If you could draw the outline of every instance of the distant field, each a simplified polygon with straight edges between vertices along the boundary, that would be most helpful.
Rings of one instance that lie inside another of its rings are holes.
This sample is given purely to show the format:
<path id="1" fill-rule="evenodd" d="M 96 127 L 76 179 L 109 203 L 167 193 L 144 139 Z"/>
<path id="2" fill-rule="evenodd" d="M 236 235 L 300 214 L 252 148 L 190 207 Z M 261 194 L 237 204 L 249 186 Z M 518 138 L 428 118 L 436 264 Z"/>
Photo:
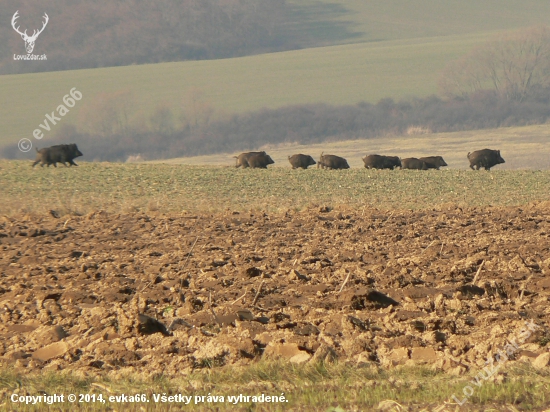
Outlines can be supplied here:
<path id="1" fill-rule="evenodd" d="M 53 209 L 62 214 L 81 214 L 100 209 L 118 213 L 138 210 L 168 212 L 188 210 L 213 211 L 228 210 L 260 210 L 277 211 L 323 205 L 345 205 L 356 208 L 373 207 L 384 209 L 422 209 L 449 202 L 465 206 L 498 205 L 517 205 L 536 200 L 550 200 L 550 171 L 522 171 L 496 170 L 491 172 L 466 170 L 416 171 L 403 170 L 389 171 L 377 171 L 356 168 L 342 171 L 314 170 L 293 170 L 289 168 L 275 168 L 267 170 L 236 169 L 232 167 L 218 167 L 152 164 L 83 163 L 77 168 L 31 168 L 30 162 L 12 161 L 0 161 L 0 191 L 2 195 L 0 214 L 10 214 L 22 211 L 43 213 Z"/>
<path id="2" fill-rule="evenodd" d="M 442 155 L 451 169 L 469 169 L 469 163 L 466 157 L 467 153 L 478 149 L 489 148 L 500 150 L 506 163 L 497 166 L 494 170 L 532 169 L 539 170 L 550 169 L 550 158 L 548 154 L 548 145 L 550 133 L 550 124 L 541 125 L 480 130 L 407 136 L 390 136 L 364 140 L 356 140 L 308 145 L 287 145 L 263 147 L 275 161 L 274 167 L 290 167 L 287 158 L 291 154 L 302 153 L 312 155 L 317 162 L 321 152 L 342 156 L 347 159 L 351 167 L 363 167 L 362 157 L 368 154 L 398 155 L 402 158 L 435 155 Z M 235 164 L 234 153 L 171 159 L 151 162 L 157 163 L 218 166 Z"/>
<path id="3" fill-rule="evenodd" d="M 100 93 L 124 90 L 132 92 L 130 117 L 133 122 L 146 121 L 158 105 L 165 104 L 173 108 L 177 119 L 184 102 L 193 90 L 204 92 L 204 99 L 219 112 L 234 113 L 293 104 L 324 102 L 335 104 L 351 104 L 363 101 L 375 102 L 387 96 L 398 98 L 415 95 L 422 96 L 435 93 L 438 74 L 449 60 L 456 58 L 484 40 L 487 35 L 473 35 L 344 45 L 213 61 L 197 61 L 33 74 L 0 76 L 0 122 L 3 126 L 3 132 L 0 136 L 0 144 L 16 144 L 23 136 L 46 147 L 49 133 L 38 143 L 31 134 L 43 121 L 46 113 L 54 112 L 71 88 L 76 87 L 84 96 L 59 123 L 79 123 L 79 111 Z M 60 127 L 54 125 L 51 133 Z"/>
<path id="4" fill-rule="evenodd" d="M 550 3 L 533 0 L 526 1 L 518 0 L 484 1 L 466 0 L 462 1 L 418 0 L 414 1 L 396 0 L 375 1 L 355 0 L 290 0 L 289 3 L 295 5 L 294 20 L 299 32 L 329 44 L 348 42 L 381 41 L 385 40 L 454 35 L 496 30 L 510 29 L 547 23 L 550 10 Z"/>
<path id="5" fill-rule="evenodd" d="M 447 62 L 465 53 L 497 32 L 543 23 L 550 14 L 550 4 L 538 1 L 505 0 L 498 2 L 457 1 L 444 3 L 435 0 L 367 2 L 358 0 L 294 1 L 293 13 L 289 17 L 288 32 L 299 31 L 301 37 L 311 38 L 311 45 L 328 45 L 293 51 L 219 60 L 182 62 L 21 75 L 0 76 L 0 123 L 3 127 L 0 137 L 0 145 L 15 144 L 22 138 L 29 138 L 39 147 L 48 145 L 48 137 L 58 129 L 58 124 L 38 142 L 32 136 L 33 130 L 62 103 L 62 98 L 73 86 L 83 93 L 83 99 L 59 122 L 63 124 L 82 122 L 78 113 L 100 93 L 122 90 L 131 92 L 131 104 L 128 111 L 132 123 L 145 122 L 159 104 L 171 106 L 178 119 L 183 100 L 188 100 L 193 90 L 203 92 L 205 100 L 219 113 L 234 113 L 293 104 L 324 102 L 334 104 L 352 104 L 362 101 L 375 102 L 384 97 L 401 98 L 409 96 L 424 96 L 435 93 L 438 75 Z"/>

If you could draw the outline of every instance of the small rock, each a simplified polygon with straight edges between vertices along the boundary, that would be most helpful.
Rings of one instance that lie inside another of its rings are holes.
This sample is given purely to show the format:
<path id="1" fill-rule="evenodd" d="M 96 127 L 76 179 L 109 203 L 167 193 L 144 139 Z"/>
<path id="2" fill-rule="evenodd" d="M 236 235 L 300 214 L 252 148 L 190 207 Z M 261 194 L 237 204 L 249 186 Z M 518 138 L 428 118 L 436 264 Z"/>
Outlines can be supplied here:
<path id="1" fill-rule="evenodd" d="M 39 328 L 32 332 L 32 338 L 37 342 L 42 345 L 47 345 L 51 343 L 57 342 L 63 339 L 69 335 L 62 326 L 57 326 L 53 327 L 49 326 L 45 326 Z"/>
<path id="2" fill-rule="evenodd" d="M 293 343 L 289 343 L 281 344 L 282 343 L 275 344 L 271 343 L 265 348 L 264 355 L 268 357 L 282 357 L 290 359 L 291 358 L 302 353 L 297 344 Z"/>
<path id="3" fill-rule="evenodd" d="M 254 315 L 253 314 L 250 310 L 238 310 L 236 314 L 241 321 L 250 321 L 254 319 Z"/>
<path id="4" fill-rule="evenodd" d="M 253 319 L 253 321 L 263 324 L 268 324 L 270 320 L 271 319 L 265 316 L 258 316 Z"/>
<path id="5" fill-rule="evenodd" d="M 57 342 L 39 349 L 32 354 L 32 358 L 43 361 L 47 361 L 54 358 L 62 356 L 68 351 L 69 345 L 65 342 Z"/>
<path id="6" fill-rule="evenodd" d="M 356 290 L 351 290 L 347 293 L 342 293 L 342 299 L 350 300 L 351 309 L 358 310 L 362 310 L 368 308 L 372 308 L 376 309 L 399 305 L 399 303 L 390 297 L 376 290 L 365 288 L 360 288 Z"/>
<path id="7" fill-rule="evenodd" d="M 294 269 L 292 269 L 289 274 L 289 279 L 292 280 L 296 280 L 309 281 L 310 279 L 310 278 L 306 276 L 301 274 L 297 271 Z"/>
<path id="8" fill-rule="evenodd" d="M 320 331 L 317 327 L 311 324 L 307 324 L 302 326 L 294 328 L 294 333 L 301 336 L 319 335 Z"/>
<path id="9" fill-rule="evenodd" d="M 382 364 L 387 367 L 391 367 L 399 365 L 404 365 L 409 359 L 409 352 L 407 348 L 401 347 L 402 348 L 393 349 L 388 353 L 383 355 L 381 354 L 378 355 L 380 358 Z"/>
<path id="10" fill-rule="evenodd" d="M 166 336 L 170 334 L 167 329 L 165 325 L 153 318 L 143 314 L 138 314 L 138 322 L 139 320 L 138 328 L 138 332 L 142 334 L 151 334 L 159 332 Z"/>
<path id="11" fill-rule="evenodd" d="M 389 358 L 394 361 L 400 362 L 409 359 L 409 353 L 407 348 L 399 348 L 392 350 L 391 354 L 390 352 Z"/>
<path id="12" fill-rule="evenodd" d="M 261 275 L 262 273 L 261 269 L 260 269 L 256 267 L 250 267 L 246 269 L 245 268 L 244 274 L 249 277 L 256 277 Z"/>
<path id="13" fill-rule="evenodd" d="M 432 347 L 416 347 L 411 349 L 411 359 L 417 362 L 421 362 L 432 363 L 437 360 L 437 355 L 435 351 Z"/>
<path id="14" fill-rule="evenodd" d="M 485 293 L 485 289 L 482 288 L 474 285 L 463 285 L 456 289 L 459 291 L 464 295 L 468 296 L 469 295 L 476 295 L 481 296 Z"/>
<path id="15" fill-rule="evenodd" d="M 326 363 L 330 363 L 334 362 L 337 358 L 338 356 L 335 350 L 331 347 L 325 344 L 321 344 L 321 345 L 315 352 L 315 353 L 312 358 L 311 361 L 312 362 L 322 361 Z"/>
<path id="16" fill-rule="evenodd" d="M 549 366 L 550 364 L 550 352 L 546 352 L 538 356 L 532 363 L 533 367 L 537 369 L 543 369 Z"/>
<path id="17" fill-rule="evenodd" d="M 293 363 L 299 364 L 307 362 L 312 356 L 306 352 L 302 352 L 290 358 L 290 362 Z"/>

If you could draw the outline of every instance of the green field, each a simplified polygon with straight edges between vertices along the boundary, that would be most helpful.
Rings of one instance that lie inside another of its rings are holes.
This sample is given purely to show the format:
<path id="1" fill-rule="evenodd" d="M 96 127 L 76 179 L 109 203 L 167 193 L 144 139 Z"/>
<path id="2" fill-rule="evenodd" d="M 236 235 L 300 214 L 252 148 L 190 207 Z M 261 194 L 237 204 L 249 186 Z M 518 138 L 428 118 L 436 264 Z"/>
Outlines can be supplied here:
<path id="1" fill-rule="evenodd" d="M 0 76 L 0 122 L 3 126 L 0 145 L 15 144 L 22 138 L 29 138 L 39 146 L 47 146 L 48 137 L 58 129 L 58 124 L 38 143 L 31 134 L 44 119 L 46 113 L 54 111 L 71 88 L 76 87 L 85 96 L 59 123 L 81 124 L 79 112 L 101 93 L 123 90 L 131 93 L 129 115 L 134 125 L 144 121 L 160 103 L 173 107 L 177 117 L 183 103 L 193 91 L 200 91 L 218 115 L 293 104 L 324 102 L 335 104 L 352 104 L 361 101 L 375 102 L 384 97 L 400 98 L 414 95 L 423 96 L 435 93 L 438 75 L 447 62 L 465 53 L 497 32 L 543 23 L 550 14 L 550 4 L 533 0 L 525 2 L 508 0 L 499 2 L 458 1 L 441 3 L 434 0 L 425 0 L 412 3 L 402 0 L 383 2 L 340 1 L 308 1 L 295 3 L 295 13 L 288 23 L 288 31 L 298 30 L 316 45 L 328 45 L 294 51 L 209 61 L 195 61 L 20 75 Z"/>
<path id="2" fill-rule="evenodd" d="M 387 96 L 401 97 L 412 95 L 425 95 L 435 93 L 437 76 L 448 61 L 464 53 L 488 36 L 472 35 L 343 45 L 212 61 L 194 61 L 34 74 L 0 76 L 0 121 L 4 126 L 4 131 L 0 137 L 0 144 L 14 143 L 24 137 L 34 140 L 32 133 L 43 121 L 46 114 L 56 110 L 64 95 L 73 87 L 82 92 L 83 98 L 60 122 L 80 124 L 79 111 L 99 94 L 117 90 L 128 91 L 132 93 L 130 114 L 133 123 L 148 117 L 159 104 L 166 104 L 173 108 L 177 116 L 193 89 L 204 93 L 204 99 L 220 113 L 243 112 L 268 107 L 272 108 L 290 104 L 325 102 L 336 104 L 349 104 L 364 101 L 375 102 Z M 45 132 L 43 142 L 46 147 L 49 133 Z M 49 135 L 59 127 L 55 125 Z"/>
<path id="3" fill-rule="evenodd" d="M 0 188 L 3 198 L 0 208 L 0 214 L 13 214 L 21 211 L 43 213 L 53 209 L 62 214 L 83 214 L 100 209 L 118 213 L 137 211 L 177 212 L 182 211 L 264 210 L 277 212 L 293 209 L 299 210 L 310 207 L 346 205 L 353 208 L 408 209 L 425 209 L 437 204 L 452 203 L 464 206 L 502 205 L 518 205 L 533 201 L 550 201 L 550 171 L 494 171 L 490 172 L 452 169 L 438 171 L 382 170 L 352 169 L 340 171 L 318 170 L 293 170 L 289 168 L 259 169 L 236 169 L 232 167 L 217 167 L 151 164 L 80 163 L 79 168 L 31 168 L 30 162 L 12 161 L 0 161 Z"/>

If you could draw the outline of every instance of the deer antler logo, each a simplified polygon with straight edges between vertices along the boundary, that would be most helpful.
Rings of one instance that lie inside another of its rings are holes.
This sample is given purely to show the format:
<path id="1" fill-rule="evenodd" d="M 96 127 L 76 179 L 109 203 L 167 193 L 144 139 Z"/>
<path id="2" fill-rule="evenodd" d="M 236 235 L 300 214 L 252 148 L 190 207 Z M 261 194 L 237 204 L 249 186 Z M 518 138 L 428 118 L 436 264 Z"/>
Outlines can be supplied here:
<path id="1" fill-rule="evenodd" d="M 19 16 L 17 11 L 13 16 L 12 21 L 12 26 L 16 32 L 20 34 L 22 38 L 25 42 L 25 47 L 28 54 L 32 54 L 35 44 L 35 42 L 40 33 L 44 30 L 49 20 L 48 14 L 44 13 L 45 22 L 44 20 L 43 27 L 39 30 L 34 30 L 32 36 L 27 36 L 27 29 L 23 33 L 19 30 L 19 26 L 16 27 L 16 21 Z"/>

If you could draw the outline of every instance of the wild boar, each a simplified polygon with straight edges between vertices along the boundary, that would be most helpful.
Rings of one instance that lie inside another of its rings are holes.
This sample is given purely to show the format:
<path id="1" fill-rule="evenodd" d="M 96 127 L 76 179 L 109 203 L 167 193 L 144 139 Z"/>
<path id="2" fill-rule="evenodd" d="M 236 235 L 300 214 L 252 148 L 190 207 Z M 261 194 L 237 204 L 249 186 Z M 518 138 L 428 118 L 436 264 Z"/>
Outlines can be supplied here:
<path id="1" fill-rule="evenodd" d="M 266 154 L 265 150 L 260 152 L 248 152 L 242 153 L 238 156 L 232 156 L 237 159 L 236 162 L 236 168 L 241 167 L 245 168 L 249 167 L 248 159 L 252 156 L 263 154 L 265 155 Z"/>
<path id="2" fill-rule="evenodd" d="M 500 156 L 500 150 L 483 149 L 469 153 L 468 153 L 467 157 L 470 162 L 470 167 L 473 171 L 475 165 L 477 171 L 482 167 L 489 171 L 491 167 L 496 165 L 505 163 L 504 159 Z"/>
<path id="3" fill-rule="evenodd" d="M 318 163 L 317 162 L 317 167 L 325 168 L 330 169 L 348 169 L 350 168 L 347 160 L 341 157 L 333 155 L 324 155 L 321 153 L 320 159 Z"/>
<path id="4" fill-rule="evenodd" d="M 447 164 L 442 157 L 443 156 L 432 156 L 428 157 L 422 157 L 418 160 L 423 161 L 428 169 L 433 169 L 440 170 L 440 167 L 447 166 L 449 166 Z"/>
<path id="5" fill-rule="evenodd" d="M 428 168 L 425 162 L 419 159 L 415 158 L 405 158 L 407 159 L 402 159 L 401 164 L 402 162 L 402 169 L 428 170 Z"/>
<path id="6" fill-rule="evenodd" d="M 316 163 L 313 158 L 309 155 L 299 154 L 294 154 L 296 155 L 289 156 L 288 159 L 293 169 L 299 168 L 306 169 L 311 165 L 315 165 Z"/>
<path id="7" fill-rule="evenodd" d="M 41 163 L 41 168 L 45 164 L 49 167 L 50 163 L 57 167 L 56 163 L 63 163 L 66 167 L 68 162 L 70 167 L 71 165 L 78 166 L 73 160 L 77 157 L 84 155 L 79 150 L 76 144 L 67 144 L 55 145 L 47 148 L 37 149 L 37 156 L 32 166 L 34 167 L 36 164 Z"/>
<path id="8" fill-rule="evenodd" d="M 271 157 L 264 152 L 264 153 L 254 155 L 249 157 L 248 160 L 248 164 L 250 168 L 260 168 L 267 169 L 268 164 L 274 164 L 274 162 Z"/>
<path id="9" fill-rule="evenodd" d="M 365 168 L 372 169 L 388 169 L 392 170 L 397 167 L 401 167 L 401 161 L 399 157 L 395 156 L 388 156 L 373 154 L 374 155 L 369 155 L 362 158 Z"/>

